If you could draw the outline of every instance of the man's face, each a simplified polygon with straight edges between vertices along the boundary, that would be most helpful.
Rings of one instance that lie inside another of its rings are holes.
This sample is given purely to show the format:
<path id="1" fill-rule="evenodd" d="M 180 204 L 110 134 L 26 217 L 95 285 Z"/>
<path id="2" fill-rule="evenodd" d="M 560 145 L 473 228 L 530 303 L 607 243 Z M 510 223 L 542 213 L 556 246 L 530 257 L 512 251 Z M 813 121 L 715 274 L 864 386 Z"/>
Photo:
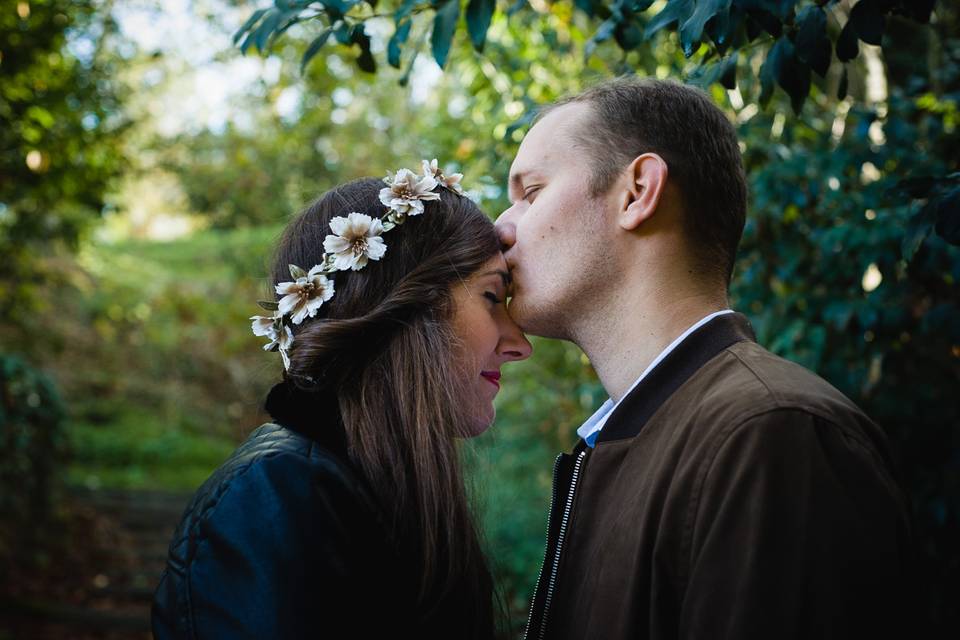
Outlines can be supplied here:
<path id="1" fill-rule="evenodd" d="M 571 325 L 589 304 L 600 286 L 605 260 L 606 215 L 609 204 L 607 195 L 591 196 L 589 187 L 592 175 L 592 161 L 587 151 L 575 145 L 573 136 L 590 112 L 589 105 L 574 103 L 557 108 L 537 123 L 524 138 L 510 171 L 509 193 L 512 204 L 496 222 L 514 283 L 510 313 L 524 331 L 543 336 L 569 339 Z"/>

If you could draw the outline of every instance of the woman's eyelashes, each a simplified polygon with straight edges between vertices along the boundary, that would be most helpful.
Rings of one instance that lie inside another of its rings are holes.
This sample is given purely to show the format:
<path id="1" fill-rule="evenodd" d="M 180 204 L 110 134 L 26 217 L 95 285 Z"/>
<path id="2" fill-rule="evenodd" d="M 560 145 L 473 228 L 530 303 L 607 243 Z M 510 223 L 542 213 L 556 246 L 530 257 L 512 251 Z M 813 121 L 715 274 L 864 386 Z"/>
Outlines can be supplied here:
<path id="1" fill-rule="evenodd" d="M 484 297 L 491 301 L 494 305 L 504 302 L 504 299 L 500 298 L 493 292 L 488 291 L 484 293 Z"/>

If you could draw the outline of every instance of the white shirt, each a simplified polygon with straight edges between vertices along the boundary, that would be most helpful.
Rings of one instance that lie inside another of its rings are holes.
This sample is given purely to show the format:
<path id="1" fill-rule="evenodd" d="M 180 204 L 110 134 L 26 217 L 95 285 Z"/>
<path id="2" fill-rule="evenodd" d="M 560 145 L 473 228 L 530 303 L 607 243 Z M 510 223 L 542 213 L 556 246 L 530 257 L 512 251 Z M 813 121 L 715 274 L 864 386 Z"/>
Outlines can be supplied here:
<path id="1" fill-rule="evenodd" d="M 650 364 L 622 397 L 620 401 L 614 402 L 611 398 L 604 402 L 599 409 L 578 428 L 577 433 L 585 441 L 588 446 L 593 447 L 599 433 L 612 413 L 620 403 L 659 363 L 693 332 L 717 316 L 733 313 L 732 309 L 727 309 L 709 314 L 691 326 L 665 348 Z"/>

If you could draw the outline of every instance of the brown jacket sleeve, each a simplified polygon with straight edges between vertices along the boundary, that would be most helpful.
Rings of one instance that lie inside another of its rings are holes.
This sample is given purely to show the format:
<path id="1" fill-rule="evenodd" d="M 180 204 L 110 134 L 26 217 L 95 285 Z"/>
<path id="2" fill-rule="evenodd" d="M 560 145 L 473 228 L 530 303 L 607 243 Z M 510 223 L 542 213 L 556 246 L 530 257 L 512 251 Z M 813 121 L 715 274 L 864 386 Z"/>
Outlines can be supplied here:
<path id="1" fill-rule="evenodd" d="M 684 541 L 689 553 L 689 568 L 682 602 L 680 639 L 836 639 L 895 637 L 904 613 L 902 592 L 905 582 L 908 531 L 906 511 L 901 492 L 868 432 L 845 420 L 842 427 L 832 420 L 797 409 L 775 409 L 721 431 L 700 471 L 700 489 L 692 498 Z"/>

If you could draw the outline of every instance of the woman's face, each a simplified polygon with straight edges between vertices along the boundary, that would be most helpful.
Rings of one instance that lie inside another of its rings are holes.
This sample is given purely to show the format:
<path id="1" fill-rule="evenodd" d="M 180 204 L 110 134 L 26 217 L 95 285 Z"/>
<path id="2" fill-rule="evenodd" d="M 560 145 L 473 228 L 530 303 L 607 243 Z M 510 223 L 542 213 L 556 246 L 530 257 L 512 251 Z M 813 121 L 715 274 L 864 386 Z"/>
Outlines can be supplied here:
<path id="1" fill-rule="evenodd" d="M 453 286 L 452 295 L 454 308 L 452 327 L 460 342 L 463 369 L 466 376 L 464 402 L 469 403 L 472 419 L 470 437 L 482 434 L 492 423 L 495 416 L 493 401 L 501 385 L 500 367 L 507 362 L 525 359 L 531 355 L 532 346 L 507 313 L 506 300 L 509 276 L 505 260 L 502 253 L 498 253 L 472 276 Z"/>

